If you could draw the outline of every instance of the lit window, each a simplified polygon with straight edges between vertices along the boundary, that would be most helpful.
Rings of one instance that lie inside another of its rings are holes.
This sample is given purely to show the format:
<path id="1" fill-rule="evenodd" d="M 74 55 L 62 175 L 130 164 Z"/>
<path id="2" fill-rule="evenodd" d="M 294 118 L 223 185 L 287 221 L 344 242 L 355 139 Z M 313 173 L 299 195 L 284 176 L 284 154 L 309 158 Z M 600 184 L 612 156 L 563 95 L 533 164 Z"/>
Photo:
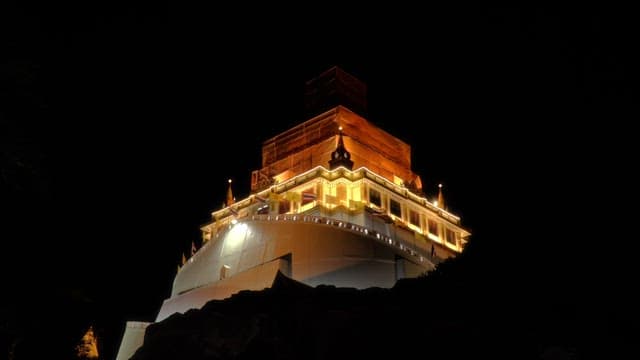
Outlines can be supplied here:
<path id="1" fill-rule="evenodd" d="M 446 241 L 451 244 L 454 245 L 456 245 L 456 233 L 453 231 L 449 229 L 446 229 Z"/>
<path id="2" fill-rule="evenodd" d="M 419 227 L 420 226 L 419 217 L 419 213 L 415 211 L 411 210 L 409 212 L 409 221 L 411 224 Z"/>
<path id="3" fill-rule="evenodd" d="M 395 216 L 400 217 L 401 217 L 401 204 L 398 202 L 392 199 L 390 199 L 390 213 Z"/>
<path id="4" fill-rule="evenodd" d="M 428 220 L 428 232 L 433 235 L 436 236 L 438 236 L 438 224 L 436 221 L 432 220 Z"/>
<path id="5" fill-rule="evenodd" d="M 317 196 L 316 196 L 314 188 L 310 188 L 303 191 L 302 190 L 301 202 L 302 206 L 312 202 L 316 200 Z"/>
<path id="6" fill-rule="evenodd" d="M 381 207 L 381 195 L 379 191 L 372 189 L 370 189 L 369 192 L 369 201 L 370 203 L 379 207 Z"/>
<path id="7" fill-rule="evenodd" d="M 283 214 L 289 212 L 290 210 L 290 202 L 287 200 L 281 200 L 279 203 L 278 208 L 278 212 L 279 214 Z"/>

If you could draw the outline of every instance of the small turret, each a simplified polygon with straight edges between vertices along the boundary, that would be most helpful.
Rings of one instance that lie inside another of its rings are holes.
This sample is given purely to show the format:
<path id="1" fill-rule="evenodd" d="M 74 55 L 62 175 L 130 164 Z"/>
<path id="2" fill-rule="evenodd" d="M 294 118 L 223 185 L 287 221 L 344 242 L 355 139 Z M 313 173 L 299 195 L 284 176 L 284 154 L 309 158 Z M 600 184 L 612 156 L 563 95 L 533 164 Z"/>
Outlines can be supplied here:
<path id="1" fill-rule="evenodd" d="M 330 169 L 332 170 L 340 166 L 343 166 L 351 171 L 353 167 L 353 162 L 350 158 L 351 156 L 349 152 L 345 148 L 343 140 L 342 128 L 340 125 L 339 130 L 339 136 L 337 148 L 331 154 L 331 159 L 329 162 Z"/>

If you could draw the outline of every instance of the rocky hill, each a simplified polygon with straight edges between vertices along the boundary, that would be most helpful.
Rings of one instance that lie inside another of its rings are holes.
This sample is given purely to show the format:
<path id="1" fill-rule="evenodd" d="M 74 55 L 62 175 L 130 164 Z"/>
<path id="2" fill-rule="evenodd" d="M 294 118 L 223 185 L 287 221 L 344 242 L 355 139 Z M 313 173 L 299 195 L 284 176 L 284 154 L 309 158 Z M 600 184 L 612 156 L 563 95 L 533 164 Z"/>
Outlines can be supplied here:
<path id="1" fill-rule="evenodd" d="M 576 359 L 601 353 L 602 347 L 590 340 L 590 327 L 580 305 L 565 297 L 531 296 L 531 292 L 521 293 L 522 286 L 498 287 L 487 273 L 470 273 L 464 270 L 466 259 L 462 256 L 456 260 L 445 262 L 429 275 L 414 279 L 401 280 L 391 289 L 372 288 L 361 290 L 328 286 L 309 287 L 279 274 L 275 280 L 272 288 L 261 291 L 243 291 L 223 301 L 211 301 L 201 309 L 174 315 L 148 328 L 144 346 L 134 355 L 133 360 L 206 359 L 329 359 L 404 358 L 449 359 L 457 358 Z"/>

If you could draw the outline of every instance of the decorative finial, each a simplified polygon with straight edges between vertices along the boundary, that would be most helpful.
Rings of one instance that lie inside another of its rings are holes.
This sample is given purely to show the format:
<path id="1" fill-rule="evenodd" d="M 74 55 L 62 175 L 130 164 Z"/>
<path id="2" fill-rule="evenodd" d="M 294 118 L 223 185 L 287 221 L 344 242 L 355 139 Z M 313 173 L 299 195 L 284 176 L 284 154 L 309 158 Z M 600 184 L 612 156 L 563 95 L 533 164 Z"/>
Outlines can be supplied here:
<path id="1" fill-rule="evenodd" d="M 443 185 L 441 183 L 439 184 L 438 185 L 439 190 L 438 195 L 438 201 L 437 199 L 438 207 L 445 209 L 445 202 L 442 190 Z"/>
<path id="2" fill-rule="evenodd" d="M 235 198 L 233 197 L 231 183 L 232 183 L 232 179 L 228 179 L 229 187 L 228 186 L 227 197 L 226 206 L 230 206 L 231 205 L 235 202 Z"/>
<path id="3" fill-rule="evenodd" d="M 346 149 L 344 145 L 343 139 L 342 126 L 339 126 L 338 143 L 335 151 L 331 152 L 331 158 L 329 162 L 330 169 L 332 170 L 340 166 L 343 166 L 351 171 L 353 167 L 353 162 L 350 158 L 350 153 Z"/>

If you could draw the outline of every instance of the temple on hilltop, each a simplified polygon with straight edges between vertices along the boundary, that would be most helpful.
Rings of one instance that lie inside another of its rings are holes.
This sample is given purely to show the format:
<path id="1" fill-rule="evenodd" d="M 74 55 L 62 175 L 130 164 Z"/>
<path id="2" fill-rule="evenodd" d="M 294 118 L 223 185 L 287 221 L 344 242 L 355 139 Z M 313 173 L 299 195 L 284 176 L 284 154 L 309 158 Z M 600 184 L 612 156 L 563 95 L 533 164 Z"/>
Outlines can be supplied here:
<path id="1" fill-rule="evenodd" d="M 365 84 L 335 66 L 305 84 L 305 105 L 310 119 L 265 141 L 262 146 L 262 167 L 251 172 L 251 195 L 237 201 L 233 198 L 230 183 L 225 207 L 212 213 L 210 221 L 201 227 L 203 244 L 180 268 L 174 280 L 171 295 L 164 302 L 155 321 L 160 321 L 175 313 L 201 307 L 210 300 L 226 298 L 242 290 L 259 290 L 270 287 L 278 272 L 310 286 L 324 284 L 354 288 L 392 287 L 398 279 L 417 276 L 433 269 L 438 263 L 463 251 L 470 233 L 461 226 L 460 218 L 446 210 L 441 188 L 437 199 L 428 199 L 423 192 L 422 179 L 411 170 L 411 146 L 363 118 L 367 108 Z M 128 322 L 117 359 L 128 359 L 142 343 L 147 323 Z"/>

